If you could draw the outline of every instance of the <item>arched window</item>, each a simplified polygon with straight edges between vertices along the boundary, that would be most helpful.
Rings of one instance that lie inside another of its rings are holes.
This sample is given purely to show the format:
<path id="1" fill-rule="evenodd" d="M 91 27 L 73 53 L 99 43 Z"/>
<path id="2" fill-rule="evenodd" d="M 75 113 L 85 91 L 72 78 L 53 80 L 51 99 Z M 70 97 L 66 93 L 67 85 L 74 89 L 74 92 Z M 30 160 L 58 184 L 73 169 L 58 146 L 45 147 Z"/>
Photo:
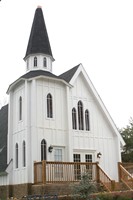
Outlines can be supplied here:
<path id="1" fill-rule="evenodd" d="M 46 142 L 44 138 L 41 142 L 41 161 L 44 160 L 46 160 L 46 148 L 47 150 L 46 146 Z"/>
<path id="2" fill-rule="evenodd" d="M 15 148 L 15 167 L 18 168 L 18 143 L 16 143 Z"/>
<path id="3" fill-rule="evenodd" d="M 53 113 L 52 100 L 52 95 L 49 93 L 47 96 L 47 117 L 49 118 L 53 118 Z"/>
<path id="4" fill-rule="evenodd" d="M 47 61 L 45 56 L 43 59 L 43 67 L 47 67 Z"/>
<path id="5" fill-rule="evenodd" d="M 72 125 L 73 129 L 77 129 L 77 124 L 76 113 L 76 109 L 74 107 L 72 110 Z"/>
<path id="6" fill-rule="evenodd" d="M 37 57 L 34 57 L 34 67 L 37 67 Z"/>
<path id="7" fill-rule="evenodd" d="M 85 110 L 85 120 L 86 130 L 89 131 L 90 129 L 89 114 L 89 111 L 87 110 Z"/>
<path id="8" fill-rule="evenodd" d="M 79 126 L 79 130 L 84 130 L 84 126 L 83 115 L 83 105 L 81 101 L 79 101 L 78 104 L 78 120 Z"/>
<path id="9" fill-rule="evenodd" d="M 22 120 L 22 97 L 20 95 L 19 100 L 19 120 Z"/>
<path id="10" fill-rule="evenodd" d="M 24 140 L 23 142 L 22 148 L 23 150 L 23 167 L 27 166 L 26 165 L 26 144 Z"/>

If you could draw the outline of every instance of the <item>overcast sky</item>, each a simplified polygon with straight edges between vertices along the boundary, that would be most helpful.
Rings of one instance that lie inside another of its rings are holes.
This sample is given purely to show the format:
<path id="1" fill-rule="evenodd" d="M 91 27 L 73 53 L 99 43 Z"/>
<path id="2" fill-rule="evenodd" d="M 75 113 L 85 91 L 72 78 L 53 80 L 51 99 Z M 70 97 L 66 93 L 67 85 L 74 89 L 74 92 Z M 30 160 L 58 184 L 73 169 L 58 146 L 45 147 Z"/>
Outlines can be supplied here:
<path id="1" fill-rule="evenodd" d="M 0 80 L 0 106 L 4 104 L 8 99 L 6 92 L 9 85 L 19 77 L 25 73 L 25 63 L 23 60 L 26 50 L 32 23 L 35 11 L 38 5 L 42 6 L 50 42 L 55 61 L 53 64 L 53 73 L 58 75 L 66 71 L 80 63 L 82 63 L 84 67 L 106 107 L 118 128 L 124 127 L 128 124 L 130 117 L 133 117 L 133 0 L 72 0 L 20 0 L 1 0 L 0 3 Z"/>

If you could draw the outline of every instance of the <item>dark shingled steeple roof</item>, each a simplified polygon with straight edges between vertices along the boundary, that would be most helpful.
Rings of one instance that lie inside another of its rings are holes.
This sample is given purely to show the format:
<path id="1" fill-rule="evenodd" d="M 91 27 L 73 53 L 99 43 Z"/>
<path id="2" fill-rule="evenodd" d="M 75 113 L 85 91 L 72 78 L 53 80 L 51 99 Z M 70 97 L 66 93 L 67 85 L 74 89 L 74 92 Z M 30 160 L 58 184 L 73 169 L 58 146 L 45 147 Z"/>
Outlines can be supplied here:
<path id="1" fill-rule="evenodd" d="M 41 53 L 52 56 L 53 60 L 54 60 L 51 49 L 49 40 L 45 23 L 42 10 L 41 7 L 38 7 L 35 12 L 35 14 L 32 26 L 29 40 L 25 57 L 24 60 L 28 55 L 32 54 Z"/>
<path id="2" fill-rule="evenodd" d="M 3 106 L 0 110 L 0 173 L 5 171 L 7 166 L 7 141 L 8 125 L 8 105 Z"/>

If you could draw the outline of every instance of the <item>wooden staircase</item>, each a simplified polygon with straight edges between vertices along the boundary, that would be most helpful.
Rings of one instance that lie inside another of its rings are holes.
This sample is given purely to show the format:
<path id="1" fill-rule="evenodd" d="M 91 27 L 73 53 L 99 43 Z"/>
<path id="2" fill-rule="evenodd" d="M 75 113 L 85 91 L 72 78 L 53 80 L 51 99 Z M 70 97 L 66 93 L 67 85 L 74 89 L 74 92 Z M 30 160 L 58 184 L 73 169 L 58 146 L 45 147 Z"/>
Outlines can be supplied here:
<path id="1" fill-rule="evenodd" d="M 119 175 L 119 185 L 123 186 L 121 188 L 122 192 L 124 189 L 131 190 L 133 191 L 133 163 L 120 163 L 119 161 L 118 165 Z"/>
<path id="2" fill-rule="evenodd" d="M 128 190 L 133 191 L 133 163 L 118 163 L 119 178 L 119 182 L 116 182 L 110 179 L 106 173 L 99 167 L 101 166 L 98 166 L 99 170 L 98 168 L 99 176 L 99 180 L 98 180 L 101 184 L 102 186 L 103 184 L 104 189 L 109 192 L 118 191 L 126 191 Z"/>

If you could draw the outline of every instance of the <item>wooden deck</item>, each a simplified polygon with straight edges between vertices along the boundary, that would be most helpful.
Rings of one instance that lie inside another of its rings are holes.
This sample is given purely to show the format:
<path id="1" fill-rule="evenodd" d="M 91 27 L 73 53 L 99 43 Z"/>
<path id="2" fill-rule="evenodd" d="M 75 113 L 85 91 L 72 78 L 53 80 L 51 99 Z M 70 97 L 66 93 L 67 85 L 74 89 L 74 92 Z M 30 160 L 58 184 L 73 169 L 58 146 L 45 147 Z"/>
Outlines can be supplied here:
<path id="1" fill-rule="evenodd" d="M 89 176 L 90 181 L 94 181 L 103 184 L 107 191 L 113 191 L 115 186 L 115 181 L 111 180 L 107 174 L 101 169 L 97 162 L 95 163 L 91 163 L 87 162 L 83 163 L 79 162 L 50 162 L 43 160 L 45 161 L 39 162 L 35 162 L 34 165 L 34 184 L 42 184 L 55 183 L 71 183 L 78 182 L 80 181 L 83 174 L 87 173 Z"/>

